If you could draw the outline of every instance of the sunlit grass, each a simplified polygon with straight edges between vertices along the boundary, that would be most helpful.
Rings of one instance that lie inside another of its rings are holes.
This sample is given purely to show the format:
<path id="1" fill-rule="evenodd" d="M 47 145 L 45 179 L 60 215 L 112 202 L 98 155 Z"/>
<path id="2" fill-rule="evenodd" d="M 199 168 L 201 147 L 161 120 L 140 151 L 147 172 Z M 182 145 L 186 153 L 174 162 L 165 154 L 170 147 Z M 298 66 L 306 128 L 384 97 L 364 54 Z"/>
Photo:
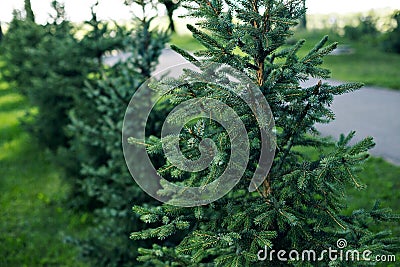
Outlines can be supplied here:
<path id="1" fill-rule="evenodd" d="M 180 35 L 176 33 L 174 33 L 171 37 L 171 39 L 169 43 L 174 45 L 182 49 L 190 51 L 194 51 L 202 49 L 204 49 L 204 46 L 202 45 L 195 39 L 189 34 L 186 34 Z"/>
<path id="2" fill-rule="evenodd" d="M 329 43 L 337 42 L 341 45 L 349 46 L 354 53 L 338 55 L 329 55 L 325 57 L 323 66 L 331 71 L 332 78 L 339 80 L 351 82 L 361 82 L 367 85 L 372 85 L 400 90 L 400 54 L 385 53 L 378 47 L 365 42 L 353 42 L 328 31 L 329 30 L 322 30 L 318 31 L 300 31 L 295 34 L 295 39 L 305 39 L 306 43 L 298 54 L 303 55 L 308 51 L 326 35 L 329 35 Z"/>

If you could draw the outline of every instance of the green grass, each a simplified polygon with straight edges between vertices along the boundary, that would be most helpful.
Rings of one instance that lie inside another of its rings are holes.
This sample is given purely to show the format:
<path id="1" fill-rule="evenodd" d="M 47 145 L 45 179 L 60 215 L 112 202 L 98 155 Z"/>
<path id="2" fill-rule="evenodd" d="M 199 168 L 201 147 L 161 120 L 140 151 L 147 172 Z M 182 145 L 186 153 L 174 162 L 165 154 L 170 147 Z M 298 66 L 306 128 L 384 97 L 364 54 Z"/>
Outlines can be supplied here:
<path id="1" fill-rule="evenodd" d="M 88 223 L 86 214 L 75 214 L 65 209 L 63 202 L 68 189 L 67 185 L 62 183 L 59 170 L 53 165 L 48 154 L 40 148 L 37 144 L 27 133 L 22 130 L 18 120 L 24 115 L 27 104 L 23 97 L 15 93 L 6 83 L 2 82 L 0 76 L 0 208 L 0 266 L 86 266 L 77 260 L 77 251 L 73 245 L 64 242 L 64 238 L 71 234 L 78 235 L 85 233 L 85 227 Z"/>
<path id="2" fill-rule="evenodd" d="M 302 50 L 300 50 L 300 54 L 304 54 L 308 51 L 326 34 L 330 37 L 330 42 L 337 42 L 341 45 L 347 45 L 355 52 L 351 54 L 335 55 L 329 55 L 325 57 L 323 66 L 330 70 L 333 78 L 339 80 L 353 82 L 361 82 L 367 85 L 371 85 L 400 90 L 400 54 L 385 53 L 379 49 L 378 45 L 373 45 L 367 42 L 352 42 L 335 34 L 330 34 L 326 31 L 304 31 L 295 33 L 295 39 L 305 39 L 306 43 Z"/>
<path id="3" fill-rule="evenodd" d="M 359 179 L 368 186 L 362 190 L 358 190 L 354 188 L 349 188 L 348 211 L 362 208 L 369 209 L 373 206 L 376 200 L 381 201 L 381 206 L 391 208 L 395 213 L 400 214 L 400 167 L 391 164 L 380 158 L 370 158 L 365 165 L 363 171 L 358 174 Z M 395 236 L 400 237 L 400 225 L 396 224 L 391 230 Z M 381 230 L 390 228 L 390 225 L 384 225 L 379 227 Z"/>
<path id="4" fill-rule="evenodd" d="M 359 190 L 352 187 L 348 188 L 348 206 L 345 212 L 346 214 L 350 214 L 355 210 L 361 209 L 370 210 L 378 200 L 381 204 L 381 208 L 390 208 L 395 213 L 400 214 L 400 167 L 391 164 L 380 158 L 370 158 L 365 165 L 363 170 L 358 175 L 359 179 L 367 186 L 364 190 Z M 369 227 L 371 231 L 376 232 L 390 230 L 393 237 L 400 238 L 400 225 L 392 222 L 389 223 L 383 222 L 384 223 L 372 224 Z M 381 263 L 376 265 L 379 266 L 385 267 L 392 266 L 390 267 L 398 266 L 394 263 Z M 397 250 L 396 257 L 397 261 L 399 260 L 400 256 L 399 250 Z"/>
<path id="5" fill-rule="evenodd" d="M 361 82 L 367 85 L 371 85 L 400 90 L 400 54 L 391 54 L 382 52 L 379 48 L 367 43 L 355 42 L 351 42 L 335 34 L 330 34 L 326 31 L 305 31 L 297 32 L 294 37 L 295 40 L 302 39 L 306 39 L 306 43 L 299 52 L 299 56 L 304 55 L 317 43 L 321 40 L 323 36 L 328 34 L 330 37 L 329 42 L 339 42 L 340 45 L 349 45 L 353 50 L 354 54 L 338 55 L 329 55 L 325 57 L 323 66 L 331 71 L 333 79 L 351 82 Z M 191 35 L 180 35 L 174 34 L 171 39 L 170 43 L 186 50 L 193 51 L 204 48 L 199 42 L 191 37 Z"/>
<path id="6" fill-rule="evenodd" d="M 189 34 L 177 35 L 179 34 L 175 33 L 173 35 L 172 33 L 171 39 L 169 43 L 175 45 L 180 48 L 186 50 L 191 51 L 195 51 L 200 49 L 204 49 L 204 46 L 202 45 L 195 39 Z"/>

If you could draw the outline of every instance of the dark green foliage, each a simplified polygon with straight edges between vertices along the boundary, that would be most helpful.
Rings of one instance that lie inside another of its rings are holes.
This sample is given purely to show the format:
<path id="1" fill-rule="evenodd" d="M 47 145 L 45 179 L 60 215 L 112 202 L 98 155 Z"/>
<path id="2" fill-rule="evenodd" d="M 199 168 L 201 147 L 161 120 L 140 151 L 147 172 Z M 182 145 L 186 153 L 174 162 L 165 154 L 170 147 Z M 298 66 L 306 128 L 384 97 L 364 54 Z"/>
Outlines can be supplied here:
<path id="1" fill-rule="evenodd" d="M 79 149 L 86 140 L 78 141 L 80 132 L 69 131 L 67 125 L 71 124 L 71 111 L 74 115 L 72 117 L 83 117 L 88 121 L 96 121 L 98 118 L 96 113 L 90 111 L 96 109 L 96 103 L 87 97 L 87 90 L 100 79 L 104 71 L 108 68 L 103 61 L 105 55 L 114 50 L 123 48 L 126 37 L 129 34 L 125 28 L 115 24 L 113 28 L 109 23 L 98 20 L 94 9 L 98 3 L 91 7 L 92 18 L 84 23 L 87 32 L 81 40 L 77 40 L 75 49 L 76 55 L 72 59 L 79 60 L 70 66 L 76 66 L 81 75 L 78 87 L 70 92 L 70 107 L 66 110 L 65 117 L 67 122 L 64 126 L 63 131 L 67 138 L 66 145 L 58 149 L 58 155 L 57 160 L 64 169 L 66 173 L 66 177 L 70 180 L 73 187 L 71 191 L 71 205 L 80 209 L 91 210 L 93 204 L 87 196 L 87 194 L 82 192 L 81 185 L 75 179 L 80 180 L 81 176 L 80 170 L 82 162 L 93 155 L 98 155 L 92 159 L 94 163 L 103 157 L 104 151 L 93 147 L 93 149 Z"/>
<path id="2" fill-rule="evenodd" d="M 27 17 L 23 18 L 16 12 L 13 20 L 2 44 L 6 63 L 5 77 L 7 81 L 15 83 L 18 91 L 28 96 L 29 101 L 32 106 L 37 107 L 37 111 L 28 114 L 24 121 L 27 128 L 40 142 L 43 146 L 55 151 L 59 148 L 67 145 L 69 139 L 65 132 L 65 127 L 69 123 L 68 112 L 73 107 L 73 98 L 82 95 L 85 80 L 96 77 L 102 68 L 101 59 L 105 52 L 120 47 L 122 40 L 117 33 L 115 38 L 111 38 L 111 31 L 106 24 L 97 20 L 96 15 L 92 11 L 92 20 L 86 23 L 91 27 L 87 35 L 80 41 L 75 35 L 76 30 L 66 17 L 64 6 L 56 1 L 52 1 L 52 7 L 55 12 L 55 16 L 51 17 L 51 21 L 43 26 L 35 24 L 28 16 L 31 12 L 26 11 Z M 26 8 L 31 7 L 27 3 Z"/>
<path id="3" fill-rule="evenodd" d="M 94 225 L 87 239 L 78 241 L 84 256 L 92 265 L 107 266 L 134 266 L 136 261 L 138 244 L 132 243 L 129 239 L 129 234 L 132 229 L 138 230 L 141 223 L 130 211 L 132 205 L 142 203 L 154 203 L 155 201 L 142 192 L 135 184 L 126 166 L 122 152 L 121 141 L 121 134 L 122 124 L 126 108 L 136 89 L 150 76 L 156 65 L 158 58 L 168 39 L 165 33 L 150 29 L 151 18 L 134 19 L 134 27 L 132 32 L 123 39 L 123 51 L 130 54 L 127 59 L 112 66 L 104 68 L 97 81 L 85 84 L 84 90 L 85 94 L 75 99 L 75 107 L 70 113 L 71 123 L 68 127 L 68 132 L 72 137 L 70 150 L 64 151 L 75 157 L 71 158 L 78 166 L 74 189 L 77 196 L 73 201 L 74 205 L 78 207 L 85 206 L 93 211 Z M 159 113 L 153 116 L 163 116 Z M 149 130 L 153 131 L 154 124 Z M 90 45 L 95 43 L 87 41 Z"/>
<path id="4" fill-rule="evenodd" d="M 393 18 L 396 22 L 396 27 L 391 31 L 386 34 L 383 43 L 383 47 L 385 51 L 390 52 L 399 53 L 400 55 L 400 11 L 396 11 L 393 15 Z"/>
<path id="5" fill-rule="evenodd" d="M 31 22 L 35 22 L 35 17 L 33 11 L 32 12 L 31 1 L 29 0 L 24 0 L 24 6 L 26 18 L 26 20 Z"/>
<path id="6" fill-rule="evenodd" d="M 379 34 L 379 32 L 376 27 L 376 20 L 371 16 L 367 16 L 365 17 L 361 17 L 359 18 L 359 22 L 357 26 L 350 26 L 348 25 L 344 27 L 344 34 L 347 39 L 354 41 L 359 41 L 361 40 L 366 41 L 373 42 L 375 37 L 376 38 Z"/>
<path id="7" fill-rule="evenodd" d="M 71 108 L 72 100 L 72 92 L 80 88 L 88 72 L 88 68 L 84 61 L 80 58 L 81 54 L 77 50 L 78 46 L 78 42 L 74 37 L 72 32 L 73 28 L 70 22 L 66 20 L 64 9 L 57 2 L 53 2 L 53 8 L 57 11 L 52 23 L 45 24 L 44 29 L 45 33 L 35 49 L 30 50 L 30 58 L 34 59 L 32 68 L 37 69 L 37 73 L 28 78 L 32 81 L 32 86 L 26 92 L 31 104 L 38 108 L 38 112 L 34 114 L 29 114 L 26 123 L 28 128 L 44 147 L 47 147 L 54 151 L 60 146 L 65 145 L 68 139 L 63 131 L 68 122 L 67 111 Z"/>
<path id="8" fill-rule="evenodd" d="M 292 29 L 304 13 L 302 0 L 229 1 L 198 0 L 185 2 L 192 16 L 201 19 L 195 26 L 188 26 L 195 38 L 205 46 L 206 50 L 196 52 L 193 56 L 178 48 L 173 48 L 194 64 L 198 64 L 195 57 L 202 57 L 209 61 L 224 63 L 242 71 L 258 86 L 270 105 L 274 115 L 277 135 L 277 151 L 271 171 L 257 191 L 250 194 L 247 189 L 259 157 L 260 134 L 256 119 L 251 116 L 248 108 L 222 86 L 215 90 L 199 79 L 198 83 L 171 88 L 177 82 L 169 80 L 162 84 L 171 90 L 168 99 L 172 105 L 176 105 L 188 100 L 204 96 L 220 100 L 235 110 L 245 124 L 251 142 L 249 163 L 245 174 L 233 190 L 222 198 L 208 205 L 191 208 L 174 207 L 165 204 L 154 208 L 139 204 L 132 209 L 149 226 L 145 229 L 131 233 L 131 238 L 135 240 L 166 240 L 164 245 L 154 244 L 152 248 L 139 249 L 141 255 L 138 259 L 149 266 L 264 266 L 269 264 L 273 266 L 328 266 L 354 266 L 354 262 L 329 261 L 326 257 L 322 262 L 280 262 L 276 257 L 270 262 L 257 261 L 257 252 L 265 247 L 276 250 L 313 250 L 321 252 L 329 247 L 336 248 L 336 241 L 340 238 L 347 239 L 347 249 L 371 250 L 374 254 L 393 254 L 398 248 L 399 240 L 391 236 L 390 231 L 375 232 L 369 227 L 375 223 L 398 221 L 400 217 L 377 205 L 345 215 L 346 201 L 346 187 L 352 186 L 360 190 L 364 187 L 357 175 L 368 155 L 368 150 L 374 146 L 371 136 L 354 145 L 349 144 L 355 133 L 342 135 L 336 143 L 320 137 L 314 123 L 327 123 L 335 118 L 329 107 L 335 95 L 347 93 L 360 88 L 362 84 L 347 84 L 332 86 L 321 81 L 306 89 L 299 84 L 310 76 L 324 79 L 329 77 L 330 72 L 320 66 L 323 62 L 323 57 L 336 48 L 337 43 L 327 44 L 328 38 L 324 37 L 307 55 L 300 57 L 296 54 L 306 41 L 302 40 L 289 47 L 283 48 L 286 39 L 292 35 Z M 186 124 L 186 130 L 180 133 L 180 145 L 186 156 L 195 158 L 200 154 L 197 145 L 202 138 L 211 138 L 217 145 L 220 165 L 212 163 L 205 171 L 186 173 L 167 162 L 157 170 L 170 181 L 186 185 L 197 185 L 206 184 L 215 179 L 223 172 L 229 158 L 230 148 L 225 132 L 219 125 L 208 119 L 198 119 L 197 124 Z M 160 138 L 152 136 L 147 141 L 147 151 L 164 159 Z M 317 159 L 311 159 L 303 148 L 315 149 L 318 154 Z M 168 240 L 183 240 L 176 246 L 167 246 Z M 216 80 L 224 78 L 225 73 L 210 73 Z M 189 80 L 193 72 L 187 71 L 179 80 Z M 324 148 L 334 146 L 333 150 L 325 152 Z"/>
<path id="9" fill-rule="evenodd" d="M 8 29 L 3 38 L 0 52 L 4 61 L 6 62 L 1 69 L 4 80 L 14 85 L 18 92 L 26 95 L 29 89 L 33 87 L 33 83 L 31 77 L 39 76 L 40 70 L 35 67 L 36 63 L 35 59 L 32 54 L 31 51 L 35 50 L 45 34 L 45 30 L 43 26 L 35 24 L 35 23 L 22 16 L 21 12 L 14 10 L 13 13 L 13 18 L 9 25 Z"/>
<path id="10" fill-rule="evenodd" d="M 299 27 L 302 29 L 306 29 L 307 27 L 307 22 L 306 13 L 304 13 L 302 17 L 300 19 Z M 306 2 L 307 1 L 303 0 L 303 4 L 302 2 L 304 8 L 306 9 Z"/>

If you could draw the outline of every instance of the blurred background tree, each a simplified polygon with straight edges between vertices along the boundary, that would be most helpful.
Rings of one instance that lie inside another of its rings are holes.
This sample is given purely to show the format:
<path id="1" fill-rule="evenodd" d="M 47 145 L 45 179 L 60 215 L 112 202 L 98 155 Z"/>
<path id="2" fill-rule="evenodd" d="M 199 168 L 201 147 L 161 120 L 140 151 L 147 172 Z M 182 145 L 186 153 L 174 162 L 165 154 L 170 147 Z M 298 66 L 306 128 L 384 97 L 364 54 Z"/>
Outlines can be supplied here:
<path id="1" fill-rule="evenodd" d="M 396 11 L 393 15 L 393 20 L 395 20 L 395 26 L 392 31 L 391 31 L 387 33 L 383 42 L 383 47 L 385 51 L 389 52 L 400 53 L 400 11 Z"/>
<path id="2" fill-rule="evenodd" d="M 155 204 L 154 200 L 146 195 L 134 182 L 126 166 L 121 147 L 121 129 L 126 108 L 132 96 L 140 85 L 149 78 L 157 65 L 158 59 L 169 38 L 168 34 L 156 28 L 151 29 L 152 18 L 147 15 L 146 11 L 151 3 L 144 1 L 131 3 L 141 16 L 132 18 L 132 29 L 125 29 L 118 27 L 122 33 L 116 36 L 123 36 L 120 49 L 125 53 L 126 59 L 122 60 L 111 66 L 104 65 L 99 75 L 91 82 L 86 81 L 84 89 L 81 93 L 76 95 L 74 105 L 70 112 L 71 123 L 68 127 L 68 132 L 71 137 L 70 148 L 63 153 L 69 157 L 68 162 L 77 167 L 77 173 L 73 177 L 75 198 L 71 201 L 75 207 L 89 209 L 93 215 L 93 227 L 89 228 L 88 238 L 75 237 L 75 241 L 81 249 L 83 255 L 92 265 L 107 266 L 129 266 L 136 265 L 137 249 L 139 245 L 148 246 L 147 242 L 134 243 L 129 240 L 129 233 L 134 229 L 139 229 L 141 223 L 135 215 L 130 212 L 132 205 L 140 203 L 151 206 Z M 83 47 L 102 45 L 97 39 L 93 39 L 100 28 L 92 23 L 96 21 L 94 14 L 91 24 L 94 30 L 87 34 L 81 43 Z M 92 57 L 101 60 L 103 55 L 94 53 Z M 163 116 L 163 112 L 159 110 L 154 116 Z M 158 131 L 154 124 L 150 132 Z M 103 32 L 97 36 L 104 36 Z"/>
<path id="3" fill-rule="evenodd" d="M 302 3 L 304 10 L 306 10 L 302 17 L 300 18 L 299 27 L 301 29 L 305 29 L 303 30 L 307 29 L 307 11 L 306 0 L 303 0 Z"/>
<path id="4" fill-rule="evenodd" d="M 176 32 L 173 16 L 174 15 L 174 11 L 180 6 L 179 1 L 180 0 L 160 0 L 160 3 L 164 4 L 165 8 L 166 8 L 167 14 L 169 21 L 169 28 L 173 33 Z"/>
<path id="5" fill-rule="evenodd" d="M 31 5 L 31 1 L 29 0 L 24 0 L 24 4 L 26 20 L 31 22 L 35 22 L 35 18 Z"/>

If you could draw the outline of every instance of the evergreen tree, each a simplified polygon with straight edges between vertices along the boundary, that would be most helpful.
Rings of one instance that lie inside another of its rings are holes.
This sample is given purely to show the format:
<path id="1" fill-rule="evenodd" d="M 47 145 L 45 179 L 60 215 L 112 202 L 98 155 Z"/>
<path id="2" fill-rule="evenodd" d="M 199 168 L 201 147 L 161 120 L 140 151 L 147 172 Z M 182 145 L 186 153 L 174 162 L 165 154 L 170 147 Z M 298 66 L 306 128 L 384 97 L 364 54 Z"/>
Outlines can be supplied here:
<path id="1" fill-rule="evenodd" d="M 386 52 L 390 52 L 399 53 L 400 55 L 400 11 L 395 11 L 392 17 L 395 21 L 395 27 L 385 35 L 383 43 L 383 48 Z"/>
<path id="2" fill-rule="evenodd" d="M 25 95 L 33 86 L 31 77 L 41 76 L 40 71 L 36 66 L 36 60 L 32 55 L 31 51 L 35 50 L 45 34 L 44 27 L 35 23 L 30 20 L 19 11 L 14 9 L 13 14 L 13 20 L 8 24 L 8 29 L 3 38 L 0 51 L 2 58 L 6 63 L 2 69 L 2 76 L 7 82 L 13 84 L 18 92 Z"/>
<path id="3" fill-rule="evenodd" d="M 24 7 L 26 15 L 26 19 L 31 22 L 35 22 L 35 18 L 31 5 L 31 1 L 29 0 L 24 0 Z"/>
<path id="4" fill-rule="evenodd" d="M 56 14 L 51 17 L 51 21 L 44 26 L 44 34 L 40 41 L 34 49 L 30 49 L 28 61 L 32 68 L 37 69 L 29 78 L 33 84 L 26 92 L 31 105 L 38 108 L 38 112 L 29 113 L 24 121 L 26 127 L 39 141 L 42 146 L 56 151 L 58 147 L 66 145 L 68 139 L 64 132 L 65 127 L 68 122 L 67 112 L 71 107 L 73 90 L 79 90 L 88 72 L 88 67 L 83 64 L 77 53 L 77 40 L 73 35 L 73 25 L 67 20 L 64 8 L 59 2 L 53 1 L 51 5 Z"/>
<path id="5" fill-rule="evenodd" d="M 306 41 L 301 39 L 294 45 L 286 45 L 285 40 L 292 35 L 292 29 L 304 14 L 303 1 L 299 0 L 197 0 L 184 2 L 191 17 L 201 18 L 196 27 L 188 24 L 189 31 L 207 48 L 192 55 L 176 47 L 172 48 L 206 73 L 202 74 L 187 70 L 178 80 L 166 79 L 153 87 L 168 93 L 167 100 L 172 106 L 203 97 L 217 99 L 234 109 L 243 122 L 251 140 L 249 162 L 241 180 L 228 194 L 212 203 L 196 207 L 178 207 L 165 204 L 153 208 L 146 205 L 136 205 L 133 209 L 149 226 L 145 229 L 131 233 L 131 238 L 135 240 L 149 240 L 155 243 L 152 248 L 142 248 L 138 259 L 146 266 L 261 266 L 268 264 L 275 266 L 295 265 L 300 266 L 354 266 L 354 262 L 324 260 L 319 262 L 280 261 L 275 257 L 268 263 L 257 260 L 258 252 L 266 247 L 270 250 L 313 250 L 321 252 L 329 247 L 337 249 L 337 239 L 347 239 L 347 249 L 371 250 L 374 254 L 392 254 L 398 247 L 398 239 L 392 237 L 389 231 L 376 232 L 372 230 L 375 223 L 398 220 L 398 216 L 377 204 L 369 210 L 357 210 L 348 215 L 343 212 L 346 206 L 346 187 L 353 186 L 360 189 L 364 186 L 357 176 L 357 172 L 368 157 L 368 149 L 374 146 L 372 138 L 368 137 L 354 145 L 349 144 L 355 133 L 340 136 L 337 142 L 319 136 L 314 123 L 327 123 L 335 117 L 329 107 L 334 97 L 360 88 L 362 84 L 354 83 L 332 86 L 321 81 L 329 77 L 330 72 L 321 67 L 323 57 L 335 49 L 337 43 L 327 44 L 327 36 L 302 58 L 296 54 Z M 232 146 L 225 130 L 210 119 L 199 118 L 185 125 L 179 136 L 179 146 L 187 158 L 194 159 L 200 157 L 199 145 L 201 140 L 207 138 L 214 142 L 218 159 L 212 160 L 207 170 L 195 172 L 185 172 L 167 160 L 156 171 L 164 177 L 180 185 L 193 186 L 204 185 L 216 180 L 227 166 Z M 247 191 L 260 157 L 260 147 L 263 142 L 260 122 L 248 107 L 234 95 L 222 81 L 232 73 L 225 69 L 220 71 L 207 69 L 213 62 L 222 63 L 242 71 L 259 89 L 271 107 L 276 127 L 276 153 L 271 170 L 259 188 L 253 192 Z M 151 136 L 146 141 L 146 150 L 155 158 L 165 159 L 162 145 L 168 145 L 170 139 Z M 312 87 L 302 87 L 299 82 L 307 80 L 310 76 L 322 79 Z M 170 239 L 180 240 L 177 246 L 167 245 Z M 159 194 L 168 195 L 171 189 L 165 186 Z M 206 77 L 216 82 L 212 86 L 203 81 Z M 309 152 L 317 153 L 318 157 L 310 157 Z M 357 261 L 358 265 L 374 263 Z M 205 59 L 205 64 L 201 64 L 197 58 Z"/>
<path id="6" fill-rule="evenodd" d="M 70 206 L 75 209 L 91 211 L 96 207 L 97 201 L 83 190 L 81 183 L 84 176 L 81 172 L 81 164 L 90 157 L 92 160 L 90 164 L 97 164 L 104 161 L 106 154 L 104 150 L 95 145 L 88 145 L 83 136 L 80 141 L 80 131 L 71 130 L 71 122 L 75 117 L 82 118 L 86 121 L 93 122 L 98 119 L 98 114 L 92 111 L 97 108 L 95 103 L 88 95 L 87 90 L 97 83 L 102 78 L 102 74 L 109 68 L 103 61 L 106 54 L 117 49 L 123 49 L 128 34 L 126 29 L 115 24 L 113 28 L 110 23 L 99 20 L 95 11 L 98 2 L 91 7 L 92 18 L 84 23 L 84 27 L 86 32 L 81 40 L 77 40 L 75 49 L 76 53 L 75 59 L 79 62 L 72 62 L 76 66 L 80 68 L 83 75 L 78 88 L 77 88 L 70 93 L 71 101 L 70 106 L 64 117 L 67 121 L 63 129 L 67 138 L 67 144 L 63 147 L 58 148 L 58 156 L 56 159 L 59 165 L 63 167 L 66 176 L 72 187 L 70 191 L 69 202 Z"/>
<path id="7" fill-rule="evenodd" d="M 37 108 L 38 112 L 28 113 L 24 120 L 25 126 L 39 141 L 44 147 L 56 151 L 61 147 L 67 146 L 69 138 L 65 132 L 65 127 L 69 122 L 68 113 L 73 105 L 73 98 L 77 95 L 82 95 L 82 90 L 84 83 L 89 77 L 96 78 L 102 66 L 99 62 L 100 58 L 108 51 L 120 47 L 122 40 L 117 37 L 110 37 L 111 30 L 106 27 L 99 28 L 95 25 L 96 17 L 89 22 L 95 29 L 89 29 L 88 35 L 80 41 L 75 35 L 76 29 L 67 18 L 64 5 L 57 1 L 52 1 L 51 6 L 55 13 L 50 18 L 50 22 L 43 26 L 34 23 L 29 1 L 25 1 L 26 17 L 22 17 L 16 10 L 14 14 L 14 18 L 12 22 L 2 45 L 7 70 L 5 74 L 6 80 L 15 84 L 18 91 L 27 96 L 31 105 Z M 93 31 L 95 36 L 91 36 Z"/>
<path id="8" fill-rule="evenodd" d="M 78 172 L 74 187 L 74 193 L 78 195 L 73 203 L 79 208 L 86 206 L 93 212 L 94 224 L 87 238 L 76 237 L 76 241 L 80 247 L 86 259 L 93 265 L 106 266 L 135 266 L 137 246 L 129 240 L 129 232 L 133 229 L 137 229 L 141 223 L 130 211 L 132 205 L 142 203 L 154 203 L 155 201 L 144 194 L 135 184 L 126 167 L 123 157 L 121 145 L 121 130 L 125 110 L 133 93 L 151 74 L 157 63 L 158 58 L 168 39 L 168 35 L 155 29 L 150 29 L 151 18 L 143 17 L 133 19 L 133 29 L 123 37 L 123 51 L 129 55 L 126 61 L 121 61 L 112 66 L 105 67 L 96 81 L 86 83 L 84 93 L 75 99 L 75 108 L 70 112 L 71 124 L 67 127 L 72 138 L 70 147 L 65 153 L 72 155 L 71 161 L 75 160 L 78 165 Z M 140 1 L 135 4 L 135 9 L 144 11 L 150 5 L 145 1 Z M 96 32 L 86 36 L 92 38 Z"/>

